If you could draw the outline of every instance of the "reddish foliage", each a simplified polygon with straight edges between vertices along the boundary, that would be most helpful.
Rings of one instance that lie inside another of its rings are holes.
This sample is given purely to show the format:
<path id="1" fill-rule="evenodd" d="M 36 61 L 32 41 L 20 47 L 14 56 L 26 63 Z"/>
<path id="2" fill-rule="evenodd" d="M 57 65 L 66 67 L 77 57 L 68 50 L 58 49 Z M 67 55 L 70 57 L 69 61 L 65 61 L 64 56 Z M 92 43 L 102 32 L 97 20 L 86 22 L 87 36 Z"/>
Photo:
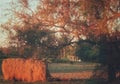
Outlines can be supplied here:
<path id="1" fill-rule="evenodd" d="M 10 54 L 11 50 L 8 48 L 3 48 L 1 49 L 4 54 Z"/>
<path id="2" fill-rule="evenodd" d="M 3 60 L 2 65 L 2 70 L 4 77 L 5 80 L 12 80 L 14 79 L 24 81 L 30 82 L 41 81 L 46 81 L 46 68 L 45 63 L 39 60 L 30 59 L 14 58 L 11 58 Z"/>

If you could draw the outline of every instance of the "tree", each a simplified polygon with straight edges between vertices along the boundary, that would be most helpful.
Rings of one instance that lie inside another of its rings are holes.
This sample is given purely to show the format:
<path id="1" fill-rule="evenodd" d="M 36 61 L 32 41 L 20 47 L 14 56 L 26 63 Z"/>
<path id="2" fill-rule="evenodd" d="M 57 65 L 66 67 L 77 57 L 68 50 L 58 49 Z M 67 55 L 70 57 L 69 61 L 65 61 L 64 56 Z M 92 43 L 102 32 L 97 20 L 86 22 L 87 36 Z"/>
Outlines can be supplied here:
<path id="1" fill-rule="evenodd" d="M 114 67 L 119 67 L 119 62 L 120 58 L 119 56 L 120 52 L 119 54 L 120 47 L 119 49 L 119 44 L 120 38 L 119 40 L 120 35 L 119 37 L 120 32 L 117 26 L 117 29 L 115 29 L 115 25 L 116 26 L 120 24 L 116 21 L 120 21 L 119 20 L 118 18 L 120 17 L 119 8 L 120 7 L 119 0 L 108 0 L 110 1 L 106 0 L 98 0 L 100 1 L 95 0 L 91 0 L 92 2 L 92 3 L 85 1 L 90 5 L 86 5 L 88 6 L 87 11 L 88 9 L 88 14 L 91 16 L 87 19 L 91 22 L 87 22 L 90 24 L 86 27 L 85 31 L 86 37 L 87 35 L 87 40 L 84 41 L 92 44 L 95 43 L 100 46 L 100 52 L 101 54 L 100 61 L 106 65 L 108 65 L 108 70 L 109 80 L 111 81 L 115 80 L 116 76 L 115 77 L 116 72 L 116 68 Z"/>
<path id="2" fill-rule="evenodd" d="M 95 62 L 99 62 L 99 56 L 100 52 L 99 54 L 100 50 L 99 52 L 99 46 L 95 44 L 93 44 L 82 42 L 84 43 L 82 43 L 78 45 L 76 50 L 76 54 L 82 61 Z"/>
<path id="3" fill-rule="evenodd" d="M 11 5 L 14 7 L 10 10 L 12 11 L 14 16 L 10 18 L 12 19 L 12 20 L 10 24 L 9 23 L 10 27 L 14 28 L 14 30 L 18 32 L 18 39 L 20 36 L 20 40 L 25 43 L 33 47 L 34 45 L 34 47 L 38 45 L 40 46 L 42 45 L 46 46 L 43 48 L 56 49 L 60 50 L 58 49 L 64 48 L 64 47 L 73 43 L 79 43 L 84 42 L 93 43 L 99 45 L 100 45 L 100 49 L 101 53 L 103 53 L 106 59 L 105 64 L 112 67 L 119 65 L 119 58 L 117 62 L 113 61 L 114 55 L 118 57 L 120 49 L 119 48 L 119 44 L 120 38 L 119 31 L 116 25 L 119 25 L 119 19 L 120 15 L 119 11 L 120 5 L 120 1 L 118 0 L 40 0 L 38 5 L 36 11 L 31 10 L 29 3 L 31 2 L 28 0 L 19 0 L 19 3 L 14 3 Z M 109 75 L 110 79 L 115 79 L 115 75 L 115 74 L 114 75 L 114 76 Z M 109 73 L 115 73 L 115 72 L 111 71 L 108 66 Z M 5 27 L 9 29 L 9 26 L 8 25 Z M 106 52 L 104 54 L 103 50 L 104 51 Z M 109 57 L 108 53 L 109 54 L 111 55 Z M 108 51 L 112 51 L 111 53 Z M 118 52 L 117 53 L 117 54 L 114 53 Z M 111 60 L 109 61 L 106 60 Z"/>

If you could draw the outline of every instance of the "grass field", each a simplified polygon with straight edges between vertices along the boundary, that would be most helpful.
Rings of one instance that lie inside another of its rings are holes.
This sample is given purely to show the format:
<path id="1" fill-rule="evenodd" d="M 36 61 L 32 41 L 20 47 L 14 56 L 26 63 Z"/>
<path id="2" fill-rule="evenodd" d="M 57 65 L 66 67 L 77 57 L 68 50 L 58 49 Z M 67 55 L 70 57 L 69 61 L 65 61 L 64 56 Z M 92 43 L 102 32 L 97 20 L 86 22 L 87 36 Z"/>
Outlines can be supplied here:
<path id="1" fill-rule="evenodd" d="M 0 84 L 107 84 L 106 81 L 104 79 L 92 79 L 92 78 L 91 79 L 80 79 L 78 74 L 73 76 L 73 73 L 79 73 L 84 71 L 85 72 L 85 71 L 87 72 L 87 71 L 94 71 L 96 69 L 96 66 L 99 66 L 99 64 L 96 64 L 96 63 L 84 63 L 84 62 L 81 62 L 81 63 L 74 63 L 74 64 L 67 63 L 65 64 L 65 63 L 59 63 L 58 65 L 57 63 L 51 63 L 49 64 L 49 70 L 50 70 L 50 72 L 52 74 L 52 76 L 54 76 L 54 77 L 59 77 L 59 76 L 62 76 L 64 78 L 65 75 L 64 74 L 68 73 L 69 75 L 66 75 L 66 77 L 68 77 L 69 78 L 71 75 L 72 79 L 69 80 L 67 79 L 67 80 L 59 80 L 59 81 L 54 80 L 54 81 L 47 81 L 47 82 L 34 82 L 34 83 L 20 82 L 20 81 L 9 81 L 9 80 L 5 80 L 3 79 L 2 72 L 1 72 L 1 68 L 0 68 Z M 0 64 L 1 64 L 1 61 L 0 61 Z M 75 77 L 77 77 L 76 79 Z M 88 74 L 85 74 L 88 75 Z M 78 75 L 78 77 L 77 76 Z M 56 74 L 57 74 L 57 75 Z M 63 75 L 62 75 L 63 74 Z M 68 77 L 69 76 L 69 77 Z"/>
<path id="2" fill-rule="evenodd" d="M 95 63 L 88 63 L 82 62 L 80 63 L 76 63 L 72 64 L 68 63 L 64 64 L 66 63 L 55 63 L 49 64 L 49 69 L 51 73 L 59 73 L 63 72 L 66 73 L 71 72 L 75 72 L 88 71 L 95 70 L 97 66 L 98 68 L 99 64 Z"/>
<path id="3" fill-rule="evenodd" d="M 66 81 L 59 81 L 45 82 L 38 82 L 30 83 L 17 81 L 10 81 L 0 80 L 0 84 L 107 84 L 107 82 L 103 80 L 90 79 L 88 80 L 80 80 Z"/>

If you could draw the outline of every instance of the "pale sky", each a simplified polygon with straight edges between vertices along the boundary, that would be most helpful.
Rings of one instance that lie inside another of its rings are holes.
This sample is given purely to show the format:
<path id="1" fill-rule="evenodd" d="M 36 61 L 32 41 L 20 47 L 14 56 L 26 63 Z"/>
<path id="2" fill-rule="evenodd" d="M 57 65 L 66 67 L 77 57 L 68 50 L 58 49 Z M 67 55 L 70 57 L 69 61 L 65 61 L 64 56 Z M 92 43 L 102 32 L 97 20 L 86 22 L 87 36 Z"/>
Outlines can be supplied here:
<path id="1" fill-rule="evenodd" d="M 10 3 L 13 1 L 13 2 L 17 2 L 18 0 L 0 0 L 0 25 L 6 22 L 8 19 L 10 15 L 10 11 L 9 13 L 7 9 L 11 8 L 10 7 Z M 8 31 L 3 30 L 5 29 L 0 28 L 0 47 L 5 47 L 9 44 L 8 39 Z M 35 9 L 37 5 L 40 0 L 29 0 L 29 4 L 33 11 Z"/>
<path id="2" fill-rule="evenodd" d="M 0 24 L 6 21 L 6 16 L 3 15 L 7 13 L 6 9 L 10 7 L 9 6 L 10 1 L 13 1 L 11 0 L 0 0 Z"/>
<path id="3" fill-rule="evenodd" d="M 13 2 L 17 2 L 19 0 L 0 0 L 0 24 L 4 22 L 6 22 L 9 17 L 7 17 L 11 14 L 6 10 L 10 8 L 10 3 Z M 40 0 L 29 0 L 29 4 L 33 11 L 34 9 L 35 11 L 35 9 L 37 5 Z"/>
<path id="4" fill-rule="evenodd" d="M 7 11 L 5 11 L 9 6 L 9 2 L 12 0 L 0 0 L 0 24 L 4 23 L 5 22 L 6 22 L 8 17 L 6 16 L 3 15 L 6 14 Z M 1 28 L 0 29 L 0 47 L 6 47 L 9 43 L 7 39 L 8 39 L 8 32 Z"/>

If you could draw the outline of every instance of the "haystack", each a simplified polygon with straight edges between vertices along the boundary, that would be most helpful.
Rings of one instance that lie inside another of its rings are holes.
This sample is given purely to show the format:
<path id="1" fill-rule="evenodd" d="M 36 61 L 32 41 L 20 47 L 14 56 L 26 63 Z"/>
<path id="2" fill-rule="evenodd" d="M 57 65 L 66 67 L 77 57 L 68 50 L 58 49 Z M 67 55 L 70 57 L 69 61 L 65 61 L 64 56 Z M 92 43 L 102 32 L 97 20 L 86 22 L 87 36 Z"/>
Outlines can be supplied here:
<path id="1" fill-rule="evenodd" d="M 14 80 L 24 81 L 31 82 L 40 81 L 44 81 L 48 80 L 46 78 L 46 67 L 45 63 L 39 60 L 31 59 L 14 58 L 13 58 L 10 58 L 3 60 L 2 65 L 2 69 L 3 75 L 5 80 L 12 80 L 16 79 Z"/>

